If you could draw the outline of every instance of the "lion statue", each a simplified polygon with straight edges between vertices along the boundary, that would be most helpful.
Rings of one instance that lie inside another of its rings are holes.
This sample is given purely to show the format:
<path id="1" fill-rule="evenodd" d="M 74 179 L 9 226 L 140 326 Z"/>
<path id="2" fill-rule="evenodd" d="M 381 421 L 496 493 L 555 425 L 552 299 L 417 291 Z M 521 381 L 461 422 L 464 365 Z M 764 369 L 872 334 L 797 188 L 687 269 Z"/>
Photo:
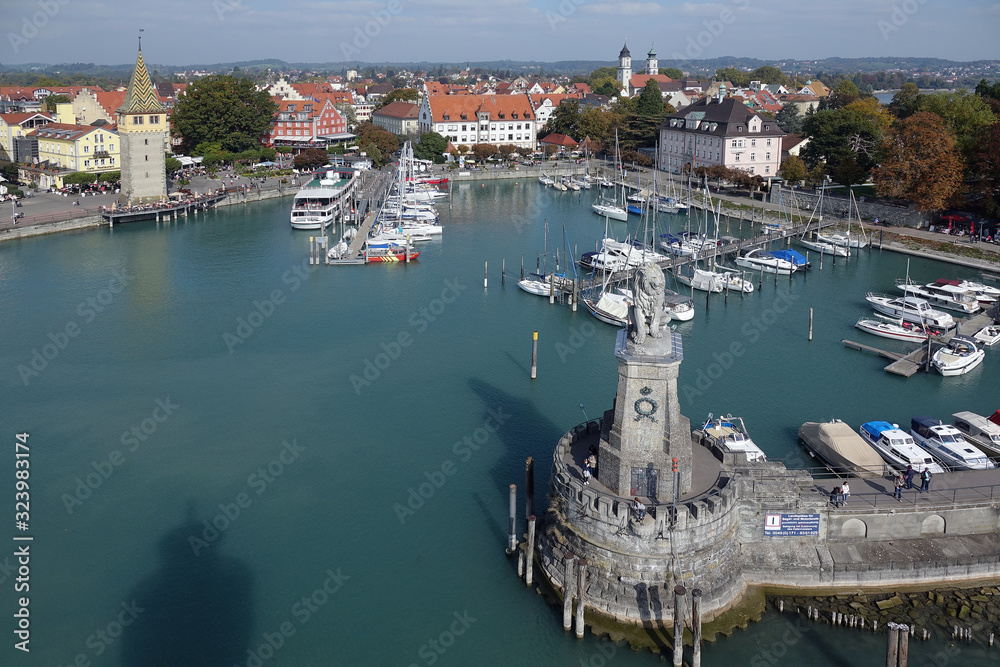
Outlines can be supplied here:
<path id="1" fill-rule="evenodd" d="M 662 270 L 654 262 L 647 262 L 638 268 L 634 276 L 633 303 L 630 310 L 632 323 L 631 336 L 633 341 L 638 344 L 644 343 L 647 335 L 653 338 L 661 338 L 661 322 L 665 292 L 665 278 Z"/>

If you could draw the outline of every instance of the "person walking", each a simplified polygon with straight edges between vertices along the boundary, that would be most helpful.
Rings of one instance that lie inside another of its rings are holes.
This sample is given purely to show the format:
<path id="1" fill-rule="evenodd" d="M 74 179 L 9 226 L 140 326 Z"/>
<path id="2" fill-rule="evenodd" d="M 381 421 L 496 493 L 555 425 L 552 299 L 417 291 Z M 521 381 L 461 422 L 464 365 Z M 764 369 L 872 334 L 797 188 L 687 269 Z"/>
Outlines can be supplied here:
<path id="1" fill-rule="evenodd" d="M 849 483 L 845 482 L 842 486 L 842 502 L 845 507 L 850 494 L 850 490 Z"/>
<path id="2" fill-rule="evenodd" d="M 915 475 L 915 471 L 913 470 L 912 465 L 908 465 L 906 472 L 904 477 L 906 482 L 906 489 L 913 489 L 913 480 Z"/>
<path id="3" fill-rule="evenodd" d="M 634 497 L 634 504 L 633 506 L 636 512 L 638 521 L 641 522 L 644 520 L 646 513 L 646 506 L 640 501 L 639 497 Z"/>
<path id="4" fill-rule="evenodd" d="M 898 501 L 902 502 L 902 491 L 905 483 L 902 475 L 896 474 L 894 481 L 894 496 Z"/>
<path id="5" fill-rule="evenodd" d="M 839 508 L 841 502 L 842 496 L 842 491 L 840 485 L 833 488 L 831 495 L 831 500 L 835 506 Z"/>
<path id="6" fill-rule="evenodd" d="M 927 467 L 925 466 L 921 474 L 921 492 L 929 492 L 929 486 L 931 478 L 931 473 Z"/>

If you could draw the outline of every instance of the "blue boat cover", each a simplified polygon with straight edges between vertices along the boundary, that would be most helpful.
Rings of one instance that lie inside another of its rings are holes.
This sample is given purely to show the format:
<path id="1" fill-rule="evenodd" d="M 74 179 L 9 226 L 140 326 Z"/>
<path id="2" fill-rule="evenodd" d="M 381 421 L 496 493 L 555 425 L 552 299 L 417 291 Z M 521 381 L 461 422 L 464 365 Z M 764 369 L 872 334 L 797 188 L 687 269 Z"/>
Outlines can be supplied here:
<path id="1" fill-rule="evenodd" d="M 882 432 L 895 429 L 896 427 L 891 423 L 884 421 L 873 421 L 862 424 L 861 429 L 868 433 L 872 438 L 873 440 L 877 440 Z"/>
<path id="2" fill-rule="evenodd" d="M 809 263 L 804 255 L 793 249 L 786 250 L 771 250 L 770 253 L 773 257 L 791 262 L 792 264 L 797 266 Z"/>

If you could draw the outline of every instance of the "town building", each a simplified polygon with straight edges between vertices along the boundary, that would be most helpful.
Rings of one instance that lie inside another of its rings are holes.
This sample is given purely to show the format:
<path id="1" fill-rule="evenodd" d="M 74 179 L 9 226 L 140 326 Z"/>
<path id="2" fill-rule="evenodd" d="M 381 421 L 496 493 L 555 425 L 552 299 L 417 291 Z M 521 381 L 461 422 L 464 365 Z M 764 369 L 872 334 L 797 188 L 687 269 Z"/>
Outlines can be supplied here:
<path id="1" fill-rule="evenodd" d="M 780 166 L 783 132 L 774 120 L 757 113 L 735 98 L 725 98 L 723 89 L 718 96 L 703 98 L 667 117 L 660 129 L 659 169 L 679 174 L 686 165 L 692 169 L 702 166 L 720 165 L 734 169 L 740 169 L 766 178 L 775 176 Z"/>
<path id="2" fill-rule="evenodd" d="M 509 95 L 429 95 L 422 100 L 420 111 L 419 126 L 421 132 L 437 132 L 457 144 L 468 144 L 487 143 L 496 145 L 511 144 L 524 148 L 534 148 L 536 140 L 536 120 L 529 95 L 524 94 Z"/>
<path id="3" fill-rule="evenodd" d="M 111 126 L 91 126 L 55 122 L 46 124 L 31 131 L 28 135 L 37 145 L 37 154 L 31 161 L 20 166 L 18 178 L 23 182 L 33 182 L 44 188 L 64 186 L 64 177 L 72 173 L 80 172 L 97 174 L 119 170 L 120 139 L 117 132 Z"/>
<path id="4" fill-rule="evenodd" d="M 298 148 L 325 147 L 328 143 L 348 137 L 346 120 L 329 99 L 322 102 L 309 100 L 281 100 L 272 122 L 272 126 L 269 132 L 262 140 L 265 145 L 286 146 Z"/>
<path id="5" fill-rule="evenodd" d="M 579 100 L 582 96 L 578 94 L 544 94 L 538 95 L 530 94 L 529 97 L 535 114 L 538 127 L 542 127 L 546 124 L 557 107 L 568 100 Z"/>
<path id="6" fill-rule="evenodd" d="M 38 156 L 37 143 L 27 138 L 28 134 L 36 128 L 52 123 L 55 119 L 51 115 L 38 112 L 14 113 L 0 114 L 0 164 L 30 162 Z"/>
<path id="7" fill-rule="evenodd" d="M 118 133 L 120 138 L 121 186 L 119 201 L 125 205 L 157 201 L 166 198 L 165 146 L 169 140 L 166 109 L 159 101 L 143 60 L 140 44 L 135 67 L 123 102 L 116 112 Z"/>
<path id="8" fill-rule="evenodd" d="M 417 103 L 402 101 L 394 101 L 372 113 L 372 123 L 396 135 L 404 136 L 413 136 L 419 132 L 419 115 L 420 107 Z"/>

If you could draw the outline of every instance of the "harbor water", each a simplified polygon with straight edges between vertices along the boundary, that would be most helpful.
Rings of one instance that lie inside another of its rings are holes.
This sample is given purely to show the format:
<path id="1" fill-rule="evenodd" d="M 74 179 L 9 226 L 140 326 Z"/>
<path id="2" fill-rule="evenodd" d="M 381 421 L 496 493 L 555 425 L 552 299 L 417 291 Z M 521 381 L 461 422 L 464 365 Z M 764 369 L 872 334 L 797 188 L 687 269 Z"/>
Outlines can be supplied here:
<path id="1" fill-rule="evenodd" d="M 581 642 L 562 630 L 559 611 L 519 582 L 505 553 L 508 483 L 518 484 L 519 530 L 523 528 L 524 460 L 535 457 L 538 514 L 543 511 L 553 445 L 567 429 L 608 409 L 616 391 L 615 328 L 516 288 L 522 257 L 529 272 L 547 244 L 546 268 L 567 270 L 563 234 L 581 252 L 592 249 L 606 225 L 588 206 L 597 193 L 544 190 L 531 179 L 462 184 L 441 207 L 445 233 L 410 264 L 314 267 L 306 263 L 309 233 L 289 230 L 287 199 L 235 206 L 164 224 L 150 222 L 14 241 L 0 246 L 0 400 L 9 454 L 4 458 L 8 545 L 0 557 L 4 665 L 184 665 L 188 667 L 364 665 L 652 665 L 657 657 L 589 635 Z M 809 466 L 795 439 L 800 423 L 839 417 L 854 426 L 879 418 L 907 425 L 912 415 L 997 410 L 998 351 L 990 350 L 983 366 L 962 378 L 920 373 L 906 380 L 883 372 L 886 360 L 842 347 L 844 337 L 892 350 L 901 345 L 854 330 L 868 291 L 889 291 L 906 272 L 906 257 L 878 249 L 833 264 L 828 256 L 806 276 L 763 277 L 760 293 L 695 296 L 696 317 L 678 326 L 685 344 L 679 384 L 681 409 L 695 425 L 711 413 L 739 415 L 769 457 Z M 704 665 L 883 665 L 885 635 L 811 624 L 769 609 L 761 621 L 705 647 Z M 30 534 L 30 654 L 14 649 L 14 534 Z M 911 644 L 911 664 L 995 665 L 1000 653 L 941 639 Z M 30 433 L 30 529 L 14 529 L 14 437 Z M 908 269 L 916 281 L 975 276 L 973 270 L 915 258 Z M 538 379 L 529 380 L 531 336 L 539 333 Z M 723 221 L 721 233 L 737 235 L 739 221 Z M 809 308 L 814 308 L 814 339 L 807 341 Z M 687 218 L 670 216 L 671 232 L 682 228 Z M 611 232 L 623 238 L 627 225 L 611 222 Z"/>

